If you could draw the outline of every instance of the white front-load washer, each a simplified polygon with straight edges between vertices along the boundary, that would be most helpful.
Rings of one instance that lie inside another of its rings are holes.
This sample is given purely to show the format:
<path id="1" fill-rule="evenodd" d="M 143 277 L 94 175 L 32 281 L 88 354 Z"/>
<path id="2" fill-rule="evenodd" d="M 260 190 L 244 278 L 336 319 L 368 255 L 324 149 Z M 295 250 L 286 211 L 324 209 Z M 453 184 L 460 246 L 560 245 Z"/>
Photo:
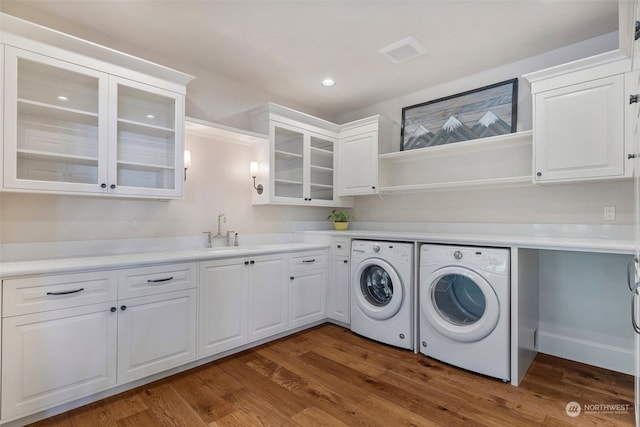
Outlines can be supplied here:
<path id="1" fill-rule="evenodd" d="M 435 359 L 478 373 L 508 381 L 510 380 L 510 271 L 509 264 L 510 254 L 508 249 L 433 245 L 421 245 L 420 255 L 419 316 L 419 342 L 420 352 Z"/>
<path id="2" fill-rule="evenodd" d="M 356 240 L 352 242 L 351 257 L 352 270 L 351 283 L 351 319 L 350 326 L 352 331 L 365 337 L 387 344 L 412 350 L 414 346 L 413 321 L 413 243 Z"/>

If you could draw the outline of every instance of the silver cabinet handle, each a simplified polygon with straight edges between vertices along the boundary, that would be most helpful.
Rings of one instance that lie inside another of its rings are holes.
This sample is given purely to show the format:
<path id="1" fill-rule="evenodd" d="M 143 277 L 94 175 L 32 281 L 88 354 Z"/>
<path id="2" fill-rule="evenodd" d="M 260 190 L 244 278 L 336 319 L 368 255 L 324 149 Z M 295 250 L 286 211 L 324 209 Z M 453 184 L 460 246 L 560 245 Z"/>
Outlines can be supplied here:
<path id="1" fill-rule="evenodd" d="M 80 288 L 78 289 L 66 291 L 52 292 L 47 292 L 46 295 L 54 295 L 52 296 L 59 295 L 64 295 L 78 293 L 84 291 L 84 288 Z"/>
<path id="2" fill-rule="evenodd" d="M 631 313 L 632 324 L 633 328 L 636 333 L 640 334 L 640 327 L 637 322 L 636 317 L 637 308 L 636 310 L 637 300 L 640 296 L 640 282 L 638 283 L 637 283 L 632 296 Z"/>
<path id="3" fill-rule="evenodd" d="M 149 279 L 148 278 L 147 283 L 160 283 L 170 281 L 174 279 L 174 278 L 172 275 L 171 277 L 160 279 Z"/>
<path id="4" fill-rule="evenodd" d="M 309 260 L 304 260 L 301 262 L 306 263 L 312 263 L 316 261 L 315 259 L 311 259 Z"/>
<path id="5" fill-rule="evenodd" d="M 634 257 L 635 258 L 628 262 L 627 269 L 627 281 L 629 289 L 633 292 L 634 290 L 634 285 L 632 285 L 636 283 L 637 269 L 637 267 L 638 259 Z"/>

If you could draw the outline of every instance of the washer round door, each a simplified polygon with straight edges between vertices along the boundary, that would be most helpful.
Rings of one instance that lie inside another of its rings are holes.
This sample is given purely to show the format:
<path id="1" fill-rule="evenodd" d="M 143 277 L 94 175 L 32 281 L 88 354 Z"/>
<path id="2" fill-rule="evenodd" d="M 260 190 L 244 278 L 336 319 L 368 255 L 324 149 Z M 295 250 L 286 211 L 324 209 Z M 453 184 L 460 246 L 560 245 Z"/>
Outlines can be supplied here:
<path id="1" fill-rule="evenodd" d="M 499 320 L 499 301 L 493 288 L 483 277 L 471 270 L 460 267 L 445 267 L 436 271 L 423 280 L 421 288 L 420 304 L 422 314 L 433 328 L 442 335 L 453 340 L 461 342 L 473 342 L 483 339 L 493 331 Z"/>
<path id="2" fill-rule="evenodd" d="M 375 258 L 363 260 L 356 268 L 352 278 L 352 294 L 359 308 L 369 317 L 378 320 L 385 320 L 391 318 L 397 313 L 401 306 L 403 298 L 403 285 L 399 276 L 393 267 L 384 260 Z"/>

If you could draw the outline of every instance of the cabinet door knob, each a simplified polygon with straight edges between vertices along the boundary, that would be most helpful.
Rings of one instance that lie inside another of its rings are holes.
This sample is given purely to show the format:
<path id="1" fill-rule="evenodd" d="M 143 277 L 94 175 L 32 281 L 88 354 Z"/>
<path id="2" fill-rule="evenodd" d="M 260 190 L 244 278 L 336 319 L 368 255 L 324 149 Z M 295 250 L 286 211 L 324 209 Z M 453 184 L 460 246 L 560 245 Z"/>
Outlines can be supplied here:
<path id="1" fill-rule="evenodd" d="M 371 186 L 371 187 L 374 191 L 376 188 L 376 186 Z"/>
<path id="2" fill-rule="evenodd" d="M 635 159 L 637 156 L 638 155 L 634 153 L 632 154 L 628 154 L 627 158 L 630 159 Z"/>
<path id="3" fill-rule="evenodd" d="M 342 245 L 337 245 L 337 247 L 338 249 L 342 248 Z"/>
<path id="4" fill-rule="evenodd" d="M 294 276 L 290 276 L 290 280 L 294 280 Z"/>
<path id="5" fill-rule="evenodd" d="M 255 262 L 256 261 L 252 260 L 249 262 L 251 265 L 255 264 Z"/>
<path id="6" fill-rule="evenodd" d="M 110 187 L 111 189 L 115 189 L 116 188 L 116 184 L 111 184 Z"/>
<path id="7" fill-rule="evenodd" d="M 633 104 L 638 102 L 639 100 L 639 95 L 637 94 L 631 94 L 629 98 L 629 104 Z"/>
<path id="8" fill-rule="evenodd" d="M 125 305 L 123 305 L 119 308 L 123 311 L 125 311 L 127 308 L 127 306 Z"/>
<path id="9" fill-rule="evenodd" d="M 245 265 L 249 265 L 249 261 L 245 261 L 244 264 Z"/>
<path id="10" fill-rule="evenodd" d="M 536 175 L 537 176 L 539 177 L 543 175 L 542 174 L 541 172 L 537 172 Z"/>
<path id="11" fill-rule="evenodd" d="M 106 188 L 107 186 L 107 184 L 105 183 L 103 183 L 99 186 L 102 188 Z"/>
<path id="12" fill-rule="evenodd" d="M 110 309 L 110 313 L 111 311 L 112 313 L 117 311 L 117 308 L 115 307 L 111 307 Z"/>
<path id="13" fill-rule="evenodd" d="M 344 262 L 343 263 L 347 264 L 348 262 L 348 260 L 346 259 L 342 261 Z"/>

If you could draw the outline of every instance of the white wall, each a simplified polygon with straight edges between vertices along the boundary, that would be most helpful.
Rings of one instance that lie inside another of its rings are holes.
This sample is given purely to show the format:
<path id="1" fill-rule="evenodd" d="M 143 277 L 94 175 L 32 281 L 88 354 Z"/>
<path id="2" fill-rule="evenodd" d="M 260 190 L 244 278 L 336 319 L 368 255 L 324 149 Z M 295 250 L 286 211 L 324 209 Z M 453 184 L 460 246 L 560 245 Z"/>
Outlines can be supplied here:
<path id="1" fill-rule="evenodd" d="M 292 221 L 325 220 L 329 210 L 325 208 L 266 206 L 251 206 L 252 179 L 249 175 L 249 162 L 254 159 L 254 147 L 192 136 L 187 136 L 186 145 L 192 155 L 192 167 L 188 170 L 184 199 L 168 201 L 10 193 L 0 193 L 0 243 L 40 242 L 130 238 L 198 236 L 204 231 L 215 230 L 218 214 L 225 213 L 228 219 L 223 229 L 238 231 L 240 235 L 291 231 Z M 135 219 L 138 224 L 135 230 L 125 230 L 125 217 Z"/>
<path id="2" fill-rule="evenodd" d="M 0 242 L 5 243 L 199 235 L 202 231 L 214 229 L 218 213 L 226 213 L 229 219 L 228 228 L 243 233 L 290 231 L 292 221 L 324 220 L 328 209 L 300 207 L 254 206 L 250 204 L 251 181 L 247 172 L 249 161 L 254 157 L 250 147 L 189 137 L 186 144 L 192 152 L 193 162 L 186 185 L 184 200 L 165 202 L 161 201 L 1 193 L 0 198 Z M 428 222 L 602 223 L 602 206 L 616 206 L 619 224 L 632 224 L 632 185 L 628 182 L 607 183 L 439 192 L 357 198 L 354 212 L 357 220 Z M 142 51 L 122 40 L 36 13 L 27 6 L 14 4 L 10 13 L 195 75 L 196 79 L 187 88 L 187 114 L 204 120 L 224 122 L 244 128 L 240 113 L 270 100 L 317 115 L 310 106 L 300 106 L 247 86 L 234 78 L 189 64 L 183 64 L 154 52 Z M 336 121 L 343 122 L 379 113 L 399 121 L 402 107 L 481 86 L 545 67 L 610 49 L 618 45 L 614 34 L 594 40 L 401 97 L 341 116 Z M 530 100 L 526 84 L 521 81 L 519 101 L 519 130 L 530 128 Z M 136 230 L 125 231 L 124 217 L 137 219 Z"/>
<path id="3" fill-rule="evenodd" d="M 615 206 L 617 211 L 616 221 L 605 224 L 633 224 L 633 183 L 629 180 L 604 183 L 559 184 L 542 186 L 527 184 L 519 187 L 440 191 L 390 195 L 382 197 L 358 197 L 354 209 L 354 218 L 369 221 L 434 222 L 518 223 L 603 224 L 603 206 Z M 461 79 L 396 98 L 352 112 L 338 116 L 338 122 L 343 123 L 380 113 L 400 124 L 402 108 L 516 77 L 528 73 L 617 48 L 618 42 L 617 33 L 613 33 Z M 518 91 L 518 131 L 531 129 L 531 101 L 530 88 L 525 80 L 520 77 Z"/>

